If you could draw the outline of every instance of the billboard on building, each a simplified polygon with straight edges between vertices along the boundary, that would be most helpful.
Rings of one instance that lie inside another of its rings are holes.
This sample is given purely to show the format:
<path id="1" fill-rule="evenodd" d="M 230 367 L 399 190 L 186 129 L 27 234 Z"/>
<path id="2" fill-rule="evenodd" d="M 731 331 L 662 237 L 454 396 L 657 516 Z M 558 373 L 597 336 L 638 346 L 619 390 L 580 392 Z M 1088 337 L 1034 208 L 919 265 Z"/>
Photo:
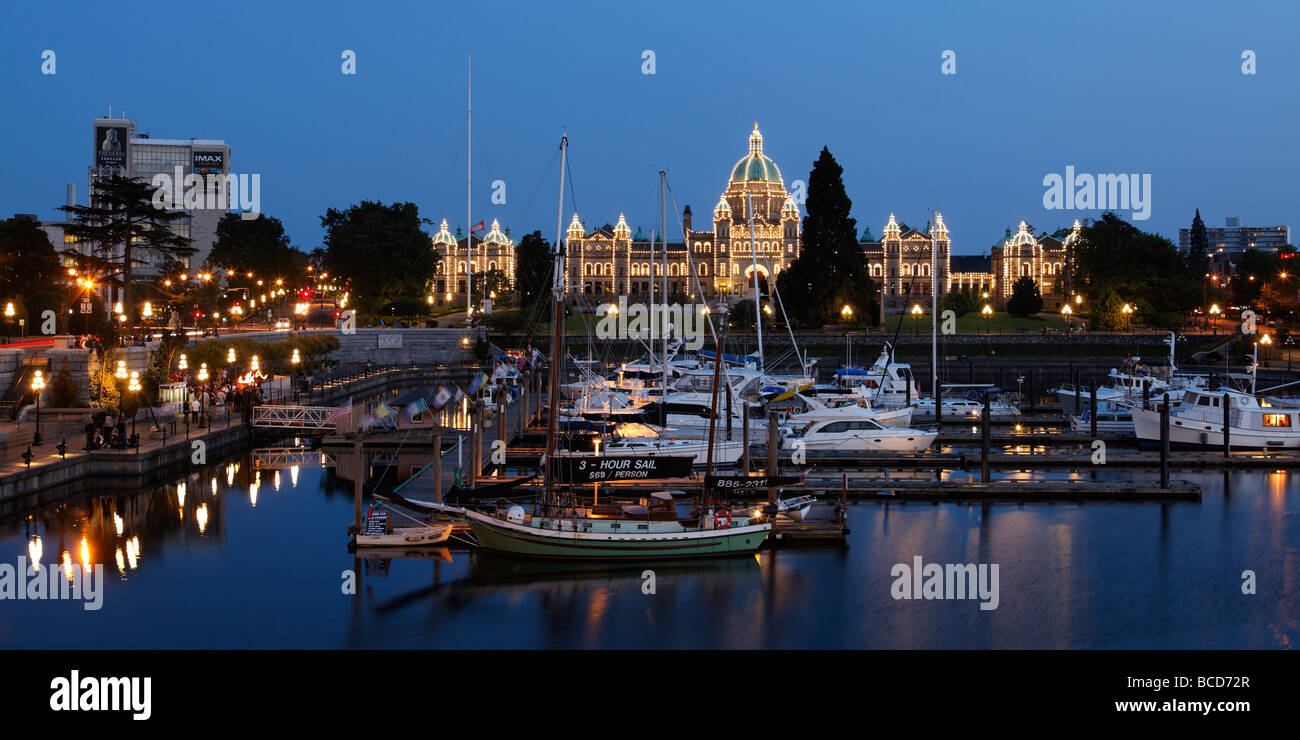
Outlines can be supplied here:
<path id="1" fill-rule="evenodd" d="M 193 173 L 202 175 L 215 174 L 224 174 L 226 169 L 225 158 L 225 153 L 220 151 L 197 151 L 193 152 Z"/>
<path id="2" fill-rule="evenodd" d="M 100 125 L 95 127 L 95 161 L 97 167 L 124 167 L 126 163 L 126 156 L 129 137 L 128 126 L 116 126 Z"/>

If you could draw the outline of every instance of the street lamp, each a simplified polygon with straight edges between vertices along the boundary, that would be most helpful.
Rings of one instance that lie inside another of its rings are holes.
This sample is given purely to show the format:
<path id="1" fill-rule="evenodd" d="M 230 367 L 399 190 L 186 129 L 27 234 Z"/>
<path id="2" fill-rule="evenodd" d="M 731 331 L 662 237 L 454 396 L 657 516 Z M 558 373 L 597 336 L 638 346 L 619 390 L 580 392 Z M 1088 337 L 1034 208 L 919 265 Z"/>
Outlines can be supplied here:
<path id="1" fill-rule="evenodd" d="M 139 394 L 141 387 L 139 380 L 139 375 L 137 371 L 131 371 L 127 389 L 131 393 Z M 136 420 L 138 416 L 139 409 L 138 407 L 134 409 L 132 419 L 132 438 L 138 454 L 139 450 L 139 441 L 137 431 Z"/>
<path id="2" fill-rule="evenodd" d="M 990 332 L 989 321 L 990 318 L 993 313 L 993 310 L 990 305 L 986 303 L 982 308 L 981 313 L 985 319 L 986 325 L 986 334 Z"/>
<path id="3" fill-rule="evenodd" d="M 236 356 L 236 352 L 233 346 L 228 349 L 226 360 L 228 365 L 234 365 L 237 359 Z"/>
<path id="4" fill-rule="evenodd" d="M 914 321 L 914 335 L 919 334 L 919 318 L 924 312 L 919 304 L 914 304 L 911 311 Z"/>
<path id="5" fill-rule="evenodd" d="M 1222 312 L 1217 304 L 1212 304 L 1209 309 L 1208 314 L 1210 316 L 1215 317 L 1216 322 L 1217 322 L 1217 318 Z M 1217 323 L 1214 326 L 1214 334 L 1217 335 Z"/>
<path id="6" fill-rule="evenodd" d="M 1072 322 L 1070 318 L 1073 312 L 1069 304 L 1067 303 L 1062 306 L 1061 313 L 1065 318 L 1071 334 L 1072 332 Z"/>
<path id="7" fill-rule="evenodd" d="M 178 365 L 178 370 L 183 371 L 188 370 L 188 362 L 186 354 L 182 353 L 179 358 Z"/>
<path id="8" fill-rule="evenodd" d="M 1133 312 L 1133 308 L 1130 303 L 1125 303 L 1120 311 L 1125 315 L 1126 323 L 1131 332 L 1131 316 Z"/>
<path id="9" fill-rule="evenodd" d="M 12 324 L 15 314 L 14 304 L 11 302 L 7 302 L 5 306 L 4 313 L 6 320 L 6 324 L 9 328 L 7 332 L 6 343 L 10 342 L 12 330 Z"/>
<path id="10" fill-rule="evenodd" d="M 207 363 L 201 363 L 201 365 L 197 375 L 197 380 L 200 382 L 206 382 L 209 378 L 207 367 Z"/>
<path id="11" fill-rule="evenodd" d="M 115 373 L 115 377 L 120 380 L 129 378 L 125 360 L 119 360 Z"/>
<path id="12" fill-rule="evenodd" d="M 36 399 L 36 430 L 32 441 L 33 446 L 38 446 L 41 444 L 40 421 L 40 400 L 42 392 L 46 384 L 41 370 L 35 370 L 32 382 L 32 388 L 35 393 Z"/>
<path id="13" fill-rule="evenodd" d="M 843 320 L 847 322 L 851 319 L 853 315 L 853 311 L 850 305 L 846 303 L 842 308 L 840 312 Z"/>

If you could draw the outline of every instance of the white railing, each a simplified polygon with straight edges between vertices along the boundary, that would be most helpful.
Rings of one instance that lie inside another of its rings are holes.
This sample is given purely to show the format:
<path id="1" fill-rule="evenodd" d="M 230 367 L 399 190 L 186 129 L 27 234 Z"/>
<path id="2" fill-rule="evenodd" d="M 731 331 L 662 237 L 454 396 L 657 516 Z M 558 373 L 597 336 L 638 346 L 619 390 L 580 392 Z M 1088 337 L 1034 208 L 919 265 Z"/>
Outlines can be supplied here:
<path id="1" fill-rule="evenodd" d="M 255 428 L 302 430 L 332 430 L 336 428 L 336 420 L 331 417 L 339 411 L 334 407 L 321 407 L 282 405 L 261 405 L 253 407 L 252 423 Z"/>

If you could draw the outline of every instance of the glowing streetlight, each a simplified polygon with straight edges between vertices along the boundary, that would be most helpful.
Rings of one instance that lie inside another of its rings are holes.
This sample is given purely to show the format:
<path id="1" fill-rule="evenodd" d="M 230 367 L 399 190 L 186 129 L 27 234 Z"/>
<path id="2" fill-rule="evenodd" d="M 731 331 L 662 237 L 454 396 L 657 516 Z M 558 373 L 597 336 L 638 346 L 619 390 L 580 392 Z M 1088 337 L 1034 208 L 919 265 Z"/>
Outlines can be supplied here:
<path id="1" fill-rule="evenodd" d="M 260 370 L 260 364 L 258 355 L 253 355 L 251 359 L 250 366 L 251 372 L 255 373 Z"/>
<path id="2" fill-rule="evenodd" d="M 290 362 L 294 365 L 298 365 L 300 362 L 300 353 L 298 348 L 294 348 L 292 354 Z"/>
<path id="3" fill-rule="evenodd" d="M 850 320 L 853 314 L 853 311 L 850 305 L 846 304 L 842 308 L 840 314 L 845 321 Z"/>
<path id="4" fill-rule="evenodd" d="M 141 313 L 143 318 L 151 318 L 153 313 L 152 308 L 151 302 L 146 301 L 143 306 Z"/>
<path id="5" fill-rule="evenodd" d="M 207 381 L 209 376 L 207 368 L 207 363 L 201 363 L 197 376 L 198 381 L 203 382 Z"/>
<path id="6" fill-rule="evenodd" d="M 4 314 L 8 318 L 12 318 L 15 314 L 14 304 L 11 302 L 6 303 Z"/>
<path id="7" fill-rule="evenodd" d="M 36 446 L 41 444 L 40 423 L 40 400 L 42 392 L 46 384 L 41 370 L 35 370 L 32 382 L 32 388 L 36 397 L 36 429 L 34 435 L 32 445 Z"/>
<path id="8" fill-rule="evenodd" d="M 188 362 L 186 354 L 182 353 L 179 358 L 178 365 L 178 369 L 183 371 L 188 368 Z"/>
<path id="9" fill-rule="evenodd" d="M 911 313 L 914 320 L 914 335 L 919 334 L 919 317 L 923 314 L 923 310 L 919 304 L 915 302 L 911 309 Z"/>
<path id="10" fill-rule="evenodd" d="M 117 366 L 115 373 L 115 377 L 118 379 L 128 379 L 128 373 L 125 360 L 119 360 Z"/>
<path id="11" fill-rule="evenodd" d="M 986 333 L 990 332 L 989 320 L 993 313 L 992 306 L 986 303 L 982 308 L 981 313 L 985 319 L 986 323 Z"/>
<path id="12" fill-rule="evenodd" d="M 230 347 L 227 352 L 226 361 L 228 365 L 232 365 L 236 363 L 237 359 L 236 354 L 234 347 Z"/>

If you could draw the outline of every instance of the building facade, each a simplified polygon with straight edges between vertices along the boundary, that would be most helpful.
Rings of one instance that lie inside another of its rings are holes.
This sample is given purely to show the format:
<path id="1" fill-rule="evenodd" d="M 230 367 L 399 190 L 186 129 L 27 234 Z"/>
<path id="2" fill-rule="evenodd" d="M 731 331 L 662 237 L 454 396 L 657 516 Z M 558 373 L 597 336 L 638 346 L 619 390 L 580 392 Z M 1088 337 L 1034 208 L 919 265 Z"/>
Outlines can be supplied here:
<path id="1" fill-rule="evenodd" d="M 195 252 L 183 261 L 188 270 L 204 263 L 215 241 L 217 223 L 230 209 L 230 192 L 220 180 L 230 172 L 230 150 L 225 141 L 217 139 L 154 139 L 147 133 L 137 135 L 135 122 L 124 118 L 100 118 L 93 121 L 92 163 L 88 168 L 89 195 L 93 198 L 97 179 L 114 175 L 141 179 L 151 183 L 155 175 L 164 174 L 174 180 L 178 171 L 184 177 L 195 176 L 191 181 L 199 184 L 201 197 L 175 203 L 186 216 L 170 225 L 174 233 L 190 239 Z M 135 254 L 141 262 L 132 271 L 143 277 L 160 273 L 162 259 L 145 250 Z M 174 191 L 184 195 L 184 185 L 178 182 Z"/>
<path id="2" fill-rule="evenodd" d="M 1248 249 L 1257 249 L 1275 251 L 1291 243 L 1289 227 L 1284 225 L 1252 227 L 1242 225 L 1240 217 L 1228 217 L 1224 227 L 1207 227 L 1206 232 L 1210 254 L 1225 253 L 1228 259 L 1234 259 Z M 1190 249 L 1190 228 L 1179 228 L 1178 249 L 1186 254 Z"/>
<path id="3" fill-rule="evenodd" d="M 509 234 L 509 229 L 502 230 L 498 220 L 493 220 L 490 228 L 482 237 L 472 234 L 466 238 L 459 227 L 454 235 L 449 231 L 447 219 L 443 219 L 439 230 L 432 239 L 432 246 L 439 256 L 431 291 L 431 295 L 439 305 L 463 304 L 466 300 L 470 274 L 474 275 L 476 300 L 486 298 L 478 294 L 484 284 L 485 276 L 498 273 L 509 286 L 514 287 L 516 272 L 516 246 Z"/>
<path id="4" fill-rule="evenodd" d="M 1025 221 L 1021 221 L 1014 236 L 1008 228 L 1005 238 L 991 248 L 992 285 L 989 291 L 996 307 L 1003 307 L 1011 296 L 1014 283 L 1022 277 L 1029 277 L 1036 282 L 1046 310 L 1058 310 L 1065 300 L 1065 278 L 1068 267 L 1069 249 L 1081 235 L 1081 225 L 1076 220 L 1071 231 L 1061 239 L 1045 234 L 1034 237 Z"/>

